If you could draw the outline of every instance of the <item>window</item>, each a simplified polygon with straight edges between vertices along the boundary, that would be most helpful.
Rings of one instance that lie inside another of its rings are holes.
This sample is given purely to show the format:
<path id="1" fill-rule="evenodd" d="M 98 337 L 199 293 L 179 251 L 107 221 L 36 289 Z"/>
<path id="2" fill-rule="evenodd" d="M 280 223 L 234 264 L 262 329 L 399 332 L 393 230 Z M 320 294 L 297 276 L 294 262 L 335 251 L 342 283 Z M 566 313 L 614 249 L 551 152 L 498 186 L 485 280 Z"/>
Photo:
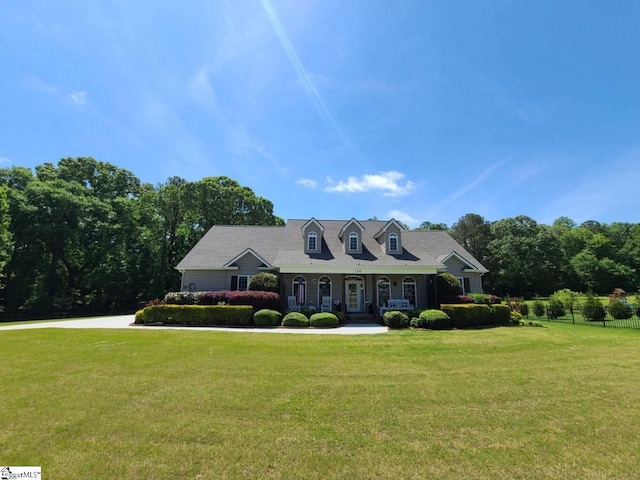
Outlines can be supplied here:
<path id="1" fill-rule="evenodd" d="M 235 276 L 235 275 L 231 277 L 231 281 L 230 290 L 237 290 L 244 291 L 248 290 L 248 286 L 250 281 L 251 276 L 247 275 L 241 275 Z"/>
<path id="2" fill-rule="evenodd" d="M 322 297 L 326 296 L 331 297 L 331 279 L 325 276 L 320 278 L 318 282 L 318 287 L 319 301 L 322 302 Z"/>
<path id="3" fill-rule="evenodd" d="M 358 250 L 359 248 L 358 234 L 354 232 L 351 232 L 349 236 L 349 250 L 354 251 L 354 250 Z"/>
<path id="4" fill-rule="evenodd" d="M 402 284 L 403 295 L 403 299 L 409 301 L 411 305 L 416 306 L 416 283 L 414 278 L 410 277 L 404 277 Z"/>
<path id="5" fill-rule="evenodd" d="M 388 238 L 389 244 L 389 251 L 398 251 L 398 235 L 395 233 L 390 233 Z"/>
<path id="6" fill-rule="evenodd" d="M 293 295 L 295 296 L 297 305 L 306 305 L 306 281 L 304 277 L 295 277 L 293 281 Z"/>
<path id="7" fill-rule="evenodd" d="M 468 277 L 457 277 L 458 281 L 459 281 L 462 288 L 462 293 L 463 295 L 469 293 L 471 289 L 470 286 L 470 278 Z"/>
<path id="8" fill-rule="evenodd" d="M 378 288 L 378 306 L 385 306 L 386 303 L 390 296 L 390 280 L 386 277 L 380 277 L 377 282 Z"/>
<path id="9" fill-rule="evenodd" d="M 308 244 L 307 248 L 309 251 L 313 251 L 317 250 L 317 236 L 316 232 L 310 232 L 308 235 Z"/>

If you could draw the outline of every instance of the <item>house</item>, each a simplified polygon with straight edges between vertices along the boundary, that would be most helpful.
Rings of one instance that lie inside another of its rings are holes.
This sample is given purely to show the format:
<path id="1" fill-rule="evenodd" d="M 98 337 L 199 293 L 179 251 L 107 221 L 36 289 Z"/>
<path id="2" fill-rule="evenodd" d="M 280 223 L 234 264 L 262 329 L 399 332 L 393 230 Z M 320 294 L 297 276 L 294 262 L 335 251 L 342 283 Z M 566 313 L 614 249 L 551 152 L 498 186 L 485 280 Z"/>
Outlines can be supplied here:
<path id="1" fill-rule="evenodd" d="M 459 278 L 465 293 L 482 292 L 482 275 L 487 272 L 484 266 L 444 231 L 407 231 L 398 221 L 321 220 L 312 219 L 306 220 L 290 220 L 283 226 L 213 226 L 176 267 L 182 274 L 182 291 L 244 290 L 248 288 L 251 276 L 264 271 L 276 273 L 280 278 L 283 307 L 287 306 L 318 308 L 329 300 L 335 309 L 349 313 L 373 313 L 380 314 L 391 306 L 405 308 L 426 308 L 435 305 L 435 275 L 446 271 Z"/>

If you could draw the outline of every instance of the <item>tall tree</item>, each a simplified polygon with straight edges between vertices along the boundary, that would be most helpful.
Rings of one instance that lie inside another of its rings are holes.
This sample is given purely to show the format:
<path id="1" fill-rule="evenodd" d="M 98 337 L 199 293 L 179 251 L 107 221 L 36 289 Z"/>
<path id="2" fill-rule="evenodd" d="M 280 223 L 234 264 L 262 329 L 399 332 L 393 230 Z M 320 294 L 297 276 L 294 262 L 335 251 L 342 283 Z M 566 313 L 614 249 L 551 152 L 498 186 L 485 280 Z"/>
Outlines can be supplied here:
<path id="1" fill-rule="evenodd" d="M 491 223 L 487 221 L 480 215 L 469 213 L 460 218 L 458 222 L 454 223 L 450 231 L 453 238 L 457 241 L 476 258 L 483 263 L 488 253 L 488 246 L 492 239 L 491 227 Z"/>

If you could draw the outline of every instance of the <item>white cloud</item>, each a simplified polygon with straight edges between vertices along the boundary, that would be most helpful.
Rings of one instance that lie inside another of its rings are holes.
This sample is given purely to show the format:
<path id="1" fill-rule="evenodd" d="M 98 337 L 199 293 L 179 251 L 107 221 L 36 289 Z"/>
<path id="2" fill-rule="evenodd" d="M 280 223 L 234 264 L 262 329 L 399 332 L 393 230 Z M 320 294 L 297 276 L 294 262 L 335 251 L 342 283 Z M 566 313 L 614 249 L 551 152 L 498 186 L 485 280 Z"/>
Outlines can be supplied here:
<path id="1" fill-rule="evenodd" d="M 73 101 L 75 104 L 81 106 L 85 104 L 86 102 L 87 93 L 84 91 L 75 91 L 77 92 L 72 92 L 69 96 Z"/>
<path id="2" fill-rule="evenodd" d="M 388 218 L 393 218 L 411 227 L 417 227 L 421 222 L 413 217 L 409 214 L 405 212 L 398 210 L 392 210 L 387 214 Z"/>
<path id="3" fill-rule="evenodd" d="M 366 174 L 360 177 L 351 176 L 345 181 L 339 181 L 336 185 L 332 185 L 325 188 L 326 191 L 331 192 L 359 193 L 371 191 L 382 191 L 384 196 L 393 197 L 397 197 L 409 194 L 415 189 L 415 182 L 407 181 L 403 184 L 399 182 L 406 176 L 398 171 L 389 171 L 387 172 L 381 172 L 377 174 Z"/>
<path id="4" fill-rule="evenodd" d="M 310 179 L 303 178 L 298 180 L 297 183 L 303 186 L 314 189 L 318 187 L 318 182 L 314 180 Z"/>
<path id="5" fill-rule="evenodd" d="M 197 71 L 190 79 L 187 87 L 187 91 L 190 97 L 198 103 L 208 107 L 215 107 L 215 97 L 213 89 L 210 83 L 209 72 L 204 68 Z"/>
<path id="6" fill-rule="evenodd" d="M 10 159 L 9 158 L 0 156 L 0 165 L 7 165 L 11 163 Z"/>

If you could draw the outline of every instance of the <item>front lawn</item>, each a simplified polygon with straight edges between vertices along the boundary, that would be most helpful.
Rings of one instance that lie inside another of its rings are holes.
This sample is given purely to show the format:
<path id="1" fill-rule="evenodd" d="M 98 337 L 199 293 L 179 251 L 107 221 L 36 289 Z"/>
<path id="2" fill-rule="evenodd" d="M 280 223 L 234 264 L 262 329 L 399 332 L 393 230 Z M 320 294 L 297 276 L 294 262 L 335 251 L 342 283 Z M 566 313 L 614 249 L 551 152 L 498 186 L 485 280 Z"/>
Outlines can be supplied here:
<path id="1" fill-rule="evenodd" d="M 635 331 L 579 328 L 551 324 L 550 328 L 499 328 L 464 331 L 397 331 L 375 336 L 275 335 L 247 333 L 141 330 L 36 330 L 0 331 L 2 343 L 0 421 L 0 465 L 42 465 L 43 478 L 83 479 L 88 478 L 309 478 L 313 479 L 378 478 L 570 479 L 639 478 L 640 424 L 640 376 L 639 333 Z"/>

